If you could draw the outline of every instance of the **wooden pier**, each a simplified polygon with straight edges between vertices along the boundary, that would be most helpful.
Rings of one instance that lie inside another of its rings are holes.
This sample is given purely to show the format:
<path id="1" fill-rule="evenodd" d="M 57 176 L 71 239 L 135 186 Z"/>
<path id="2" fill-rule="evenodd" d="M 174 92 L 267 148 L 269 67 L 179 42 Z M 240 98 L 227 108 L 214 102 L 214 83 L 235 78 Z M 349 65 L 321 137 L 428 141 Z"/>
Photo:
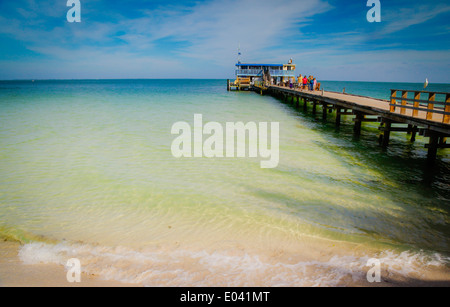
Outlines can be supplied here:
<path id="1" fill-rule="evenodd" d="M 429 142 L 425 146 L 428 150 L 428 162 L 433 163 L 436 158 L 438 148 L 450 148 L 450 144 L 447 144 L 447 139 L 450 135 L 450 93 L 446 93 L 422 91 L 392 90 L 390 100 L 384 100 L 350 94 L 324 91 L 311 91 L 271 85 L 267 86 L 257 84 L 251 86 L 251 89 L 261 94 L 270 94 L 290 103 L 298 108 L 302 107 L 306 111 L 311 103 L 313 115 L 318 112 L 317 106 L 321 106 L 323 119 L 326 120 L 329 113 L 336 112 L 336 126 L 341 125 L 341 115 L 348 115 L 353 116 L 355 136 L 360 136 L 362 122 L 378 122 L 380 131 L 379 140 L 381 146 L 388 147 L 391 132 L 404 132 L 410 135 L 410 140 L 414 142 L 417 134 L 429 138 Z"/>

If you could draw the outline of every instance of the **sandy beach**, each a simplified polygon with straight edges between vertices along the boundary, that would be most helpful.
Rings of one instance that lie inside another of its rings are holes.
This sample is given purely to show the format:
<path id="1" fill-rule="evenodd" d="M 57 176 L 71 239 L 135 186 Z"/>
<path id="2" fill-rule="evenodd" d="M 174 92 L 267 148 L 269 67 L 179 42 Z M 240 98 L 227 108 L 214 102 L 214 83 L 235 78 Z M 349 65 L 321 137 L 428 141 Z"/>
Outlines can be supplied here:
<path id="1" fill-rule="evenodd" d="M 135 283 L 131 284 L 114 281 L 103 280 L 94 275 L 82 274 L 80 283 L 71 283 L 66 280 L 66 271 L 63 266 L 55 264 L 38 264 L 28 265 L 23 263 L 18 256 L 21 244 L 16 242 L 2 240 L 0 243 L 0 287 L 142 287 L 142 285 Z M 386 272 L 382 273 L 382 279 L 380 283 L 358 282 L 347 282 L 345 286 L 356 287 L 450 287 L 450 282 L 448 272 L 440 270 L 430 270 L 420 278 L 390 275 Z"/>
<path id="2" fill-rule="evenodd" d="M 66 278 L 66 272 L 64 267 L 54 264 L 27 265 L 22 263 L 18 256 L 20 243 L 8 241 L 0 241 L 0 287 L 139 287 L 139 284 L 129 284 L 113 281 L 105 281 L 91 275 L 82 274 L 80 283 L 69 283 Z"/>

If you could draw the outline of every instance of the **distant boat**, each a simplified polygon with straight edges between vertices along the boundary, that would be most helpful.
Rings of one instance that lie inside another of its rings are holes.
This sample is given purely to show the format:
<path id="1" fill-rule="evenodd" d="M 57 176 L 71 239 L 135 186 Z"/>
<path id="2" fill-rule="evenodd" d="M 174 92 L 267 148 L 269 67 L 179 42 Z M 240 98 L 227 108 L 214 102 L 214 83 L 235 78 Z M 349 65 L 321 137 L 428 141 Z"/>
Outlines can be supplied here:
<path id="1" fill-rule="evenodd" d="M 426 80 L 424 84 L 424 89 L 426 89 L 428 85 L 428 80 L 426 77 Z"/>

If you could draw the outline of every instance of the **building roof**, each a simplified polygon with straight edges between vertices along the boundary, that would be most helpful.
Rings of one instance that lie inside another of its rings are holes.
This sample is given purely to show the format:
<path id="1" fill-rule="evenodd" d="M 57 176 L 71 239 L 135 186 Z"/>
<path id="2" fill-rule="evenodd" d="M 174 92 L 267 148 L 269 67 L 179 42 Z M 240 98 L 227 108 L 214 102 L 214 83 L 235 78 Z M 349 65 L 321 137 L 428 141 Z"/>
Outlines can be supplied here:
<path id="1" fill-rule="evenodd" d="M 236 66 L 258 66 L 275 67 L 282 67 L 284 65 L 291 65 L 289 64 L 254 64 L 250 63 L 250 64 L 241 63 L 237 63 Z"/>

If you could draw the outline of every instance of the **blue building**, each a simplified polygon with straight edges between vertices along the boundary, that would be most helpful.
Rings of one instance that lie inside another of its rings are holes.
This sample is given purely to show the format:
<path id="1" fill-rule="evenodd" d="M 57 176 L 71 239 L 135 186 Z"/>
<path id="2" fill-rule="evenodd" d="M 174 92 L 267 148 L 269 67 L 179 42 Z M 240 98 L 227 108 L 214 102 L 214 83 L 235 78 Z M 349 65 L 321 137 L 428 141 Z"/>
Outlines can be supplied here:
<path id="1" fill-rule="evenodd" d="M 236 64 L 236 83 L 247 83 L 251 84 L 257 81 L 262 81 L 266 83 L 273 84 L 278 84 L 286 82 L 289 82 L 289 80 L 295 81 L 296 76 L 295 71 L 296 66 L 292 63 L 292 59 L 286 64 L 252 64 L 240 63 L 240 62 Z"/>

